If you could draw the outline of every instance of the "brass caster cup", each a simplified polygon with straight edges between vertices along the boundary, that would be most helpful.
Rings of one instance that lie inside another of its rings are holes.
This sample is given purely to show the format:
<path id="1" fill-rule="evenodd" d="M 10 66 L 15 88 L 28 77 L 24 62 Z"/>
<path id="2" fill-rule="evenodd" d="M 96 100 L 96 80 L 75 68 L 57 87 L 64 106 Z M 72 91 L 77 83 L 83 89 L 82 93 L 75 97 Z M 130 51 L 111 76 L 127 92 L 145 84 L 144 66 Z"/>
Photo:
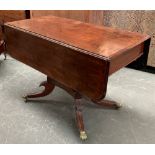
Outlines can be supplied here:
<path id="1" fill-rule="evenodd" d="M 80 131 L 80 139 L 82 140 L 86 140 L 87 139 L 87 135 L 85 131 Z"/>
<path id="2" fill-rule="evenodd" d="M 116 109 L 120 109 L 122 106 L 122 104 L 118 103 L 114 106 L 116 106 Z"/>
<path id="3" fill-rule="evenodd" d="M 26 96 L 21 97 L 23 98 L 25 103 L 29 100 L 28 99 Z"/>

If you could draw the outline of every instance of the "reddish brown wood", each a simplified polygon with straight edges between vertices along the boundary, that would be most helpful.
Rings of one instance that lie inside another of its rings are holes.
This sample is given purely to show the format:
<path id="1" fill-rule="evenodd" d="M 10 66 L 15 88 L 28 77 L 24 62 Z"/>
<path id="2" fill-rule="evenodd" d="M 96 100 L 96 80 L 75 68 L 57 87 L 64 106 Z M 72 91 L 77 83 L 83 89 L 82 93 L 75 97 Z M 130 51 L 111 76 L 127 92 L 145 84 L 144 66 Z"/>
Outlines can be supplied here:
<path id="1" fill-rule="evenodd" d="M 123 67 L 121 66 L 126 66 L 128 61 L 128 65 L 129 64 L 138 58 L 143 55 L 144 43 L 141 44 L 136 46 L 128 50 L 125 50 L 127 51 L 123 54 L 118 54 L 112 57 L 111 60 L 109 74 L 110 75 L 121 68 Z"/>
<path id="2" fill-rule="evenodd" d="M 21 10 L 0 10 L 0 25 L 2 25 L 6 22 L 8 22 L 20 20 L 28 18 L 28 15 L 30 15 L 30 11 L 26 10 L 27 11 Z M 0 39 L 2 39 L 3 38 L 1 28 L 0 29 Z"/>
<path id="3" fill-rule="evenodd" d="M 40 93 L 38 93 L 30 94 L 24 97 L 24 98 L 27 103 L 28 99 L 30 99 L 34 98 L 43 97 L 49 95 L 53 90 L 55 86 L 56 85 L 52 85 L 54 84 L 52 83 L 47 80 L 47 81 L 42 82 L 40 85 L 40 87 L 43 86 L 46 88 Z"/>
<path id="4" fill-rule="evenodd" d="M 102 56 L 110 58 L 113 56 L 123 52 L 135 46 L 140 44 L 149 38 L 149 36 L 140 34 L 139 33 L 126 31 L 121 30 L 102 26 L 98 26 L 81 22 L 79 21 L 63 18 L 61 18 L 53 16 L 44 16 L 46 17 L 41 17 L 32 19 L 13 22 L 12 22 L 6 25 L 15 26 L 16 28 L 20 28 L 24 30 L 45 36 L 48 38 L 54 39 L 70 45 Z"/>
<path id="5" fill-rule="evenodd" d="M 118 102 L 107 100 L 103 100 L 99 101 L 93 101 L 94 103 L 103 107 L 104 108 L 113 109 L 117 109 L 121 108 L 121 104 L 116 103 Z"/>
<path id="6" fill-rule="evenodd" d="M 82 112 L 82 101 L 81 103 L 82 96 L 77 92 L 67 87 L 66 87 L 58 82 L 54 80 L 49 77 L 47 77 L 47 81 L 43 82 L 40 86 L 44 86 L 45 88 L 45 89 L 42 93 L 29 95 L 23 98 L 27 99 L 25 100 L 28 101 L 28 99 L 34 98 L 43 97 L 47 95 L 52 92 L 52 91 L 54 88 L 54 86 L 58 86 L 58 87 L 62 88 L 70 94 L 75 100 L 74 104 L 75 108 L 75 112 L 77 125 L 80 133 L 80 138 L 83 140 L 87 139 L 87 135 L 84 127 L 84 124 Z M 103 101 L 93 101 L 94 103 L 99 105 L 103 107 L 104 108 L 115 109 L 119 109 L 121 106 L 115 102 L 113 101 L 105 100 L 101 100 Z"/>
<path id="7" fill-rule="evenodd" d="M 80 132 L 81 131 L 85 131 L 84 128 L 84 126 L 82 114 L 81 104 L 81 100 L 79 99 L 75 99 L 75 108 L 76 116 L 77 124 Z"/>
<path id="8" fill-rule="evenodd" d="M 4 41 L 2 39 L 0 42 L 0 54 L 3 53 L 4 49 Z"/>
<path id="9" fill-rule="evenodd" d="M 69 93 L 75 100 L 74 104 L 75 108 L 75 113 L 77 125 L 80 133 L 80 138 L 83 140 L 87 139 L 87 135 L 84 127 L 84 124 L 82 112 L 82 101 L 81 103 L 82 96 L 77 92 L 72 89 L 71 89 L 67 87 L 66 87 L 58 82 L 57 82 L 49 77 L 48 78 L 49 82 L 50 82 L 55 85 L 63 89 Z"/>
<path id="10" fill-rule="evenodd" d="M 51 92 L 56 85 L 64 89 L 75 98 L 75 107 L 77 122 L 82 139 L 86 139 L 86 133 L 85 133 L 80 101 L 81 97 L 86 97 L 94 101 L 95 104 L 98 104 L 104 107 L 118 109 L 119 107 L 115 102 L 107 101 L 100 101 L 105 97 L 106 93 L 108 77 L 111 74 L 135 60 L 143 54 L 145 49 L 149 49 L 149 44 L 147 43 L 150 39 L 149 36 L 137 33 L 104 27 L 96 26 L 76 21 L 52 16 L 38 18 L 8 23 L 4 25 L 5 40 L 7 45 L 7 51 L 11 56 L 32 67 L 42 72 L 48 76 L 46 84 L 44 82 L 46 89 L 42 94 L 27 96 L 30 98 L 45 96 Z"/>
<path id="11" fill-rule="evenodd" d="M 106 92 L 106 88 L 108 76 L 108 73 L 111 74 L 127 64 L 141 56 L 143 51 L 143 42 L 149 38 L 147 35 L 143 35 L 136 33 L 125 31 L 83 23 L 78 21 L 62 18 L 51 16 L 47 16 L 49 17 L 44 17 L 27 20 L 12 22 L 5 25 L 5 33 L 7 44 L 8 44 L 7 49 L 10 55 L 19 60 L 46 74 L 53 79 L 66 86 L 81 93 L 83 95 L 95 100 L 104 99 Z M 110 69 L 108 68 L 110 63 Z"/>
<path id="12" fill-rule="evenodd" d="M 134 61 L 130 64 L 127 66 L 129 67 L 141 70 L 142 68 L 142 71 L 145 67 L 146 69 L 148 59 L 149 51 L 151 41 L 151 37 L 150 39 L 148 39 L 144 42 L 144 46 L 143 50 L 142 54 L 143 52 L 142 56 L 141 56 L 135 61 Z"/>
<path id="13" fill-rule="evenodd" d="M 5 29 L 5 34 L 7 42 L 7 52 L 13 57 L 34 68 L 40 71 L 62 84 L 79 92 L 85 96 L 89 97 L 93 99 L 99 99 L 104 98 L 106 90 L 107 85 L 109 65 L 109 61 L 105 58 L 104 59 L 96 56 L 88 55 L 90 54 L 85 54 L 83 50 L 58 42 L 37 36 L 33 35 L 35 34 L 25 32 L 12 27 L 6 26 Z"/>
<path id="14" fill-rule="evenodd" d="M 76 120 L 77 124 L 80 134 L 80 138 L 83 140 L 87 139 L 87 137 L 84 127 L 83 117 L 82 112 L 82 108 L 81 97 L 76 97 L 75 100 L 75 106 Z"/>

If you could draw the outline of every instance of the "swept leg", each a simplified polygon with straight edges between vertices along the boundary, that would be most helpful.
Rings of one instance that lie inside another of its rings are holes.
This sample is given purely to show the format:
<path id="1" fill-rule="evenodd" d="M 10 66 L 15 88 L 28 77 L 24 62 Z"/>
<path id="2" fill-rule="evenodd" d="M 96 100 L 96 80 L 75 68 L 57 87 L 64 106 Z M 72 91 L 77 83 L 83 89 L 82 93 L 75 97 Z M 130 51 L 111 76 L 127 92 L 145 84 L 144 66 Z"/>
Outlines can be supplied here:
<path id="1" fill-rule="evenodd" d="M 26 103 L 28 99 L 32 98 L 43 97 L 49 95 L 53 90 L 55 86 L 54 84 L 47 82 L 49 81 L 45 81 L 41 83 L 40 86 L 44 86 L 45 88 L 43 91 L 43 92 L 36 94 L 31 94 L 24 97 Z"/>
<path id="2" fill-rule="evenodd" d="M 3 53 L 4 53 L 5 60 L 4 58 L 5 61 L 6 59 L 6 50 L 5 52 L 6 46 L 4 40 L 1 40 L 0 43 L 0 54 Z"/>
<path id="3" fill-rule="evenodd" d="M 83 120 L 82 111 L 81 99 L 79 98 L 75 98 L 75 107 L 76 119 L 80 134 L 80 138 L 83 140 L 86 140 L 87 139 L 87 135 L 84 128 L 84 124 Z"/>
<path id="4" fill-rule="evenodd" d="M 92 101 L 96 104 L 102 106 L 106 108 L 113 109 L 117 109 L 121 108 L 121 104 L 116 103 L 115 101 L 103 100 L 101 101 Z"/>
<path id="5" fill-rule="evenodd" d="M 2 40 L 0 40 L 0 54 L 4 52 L 4 41 Z"/>

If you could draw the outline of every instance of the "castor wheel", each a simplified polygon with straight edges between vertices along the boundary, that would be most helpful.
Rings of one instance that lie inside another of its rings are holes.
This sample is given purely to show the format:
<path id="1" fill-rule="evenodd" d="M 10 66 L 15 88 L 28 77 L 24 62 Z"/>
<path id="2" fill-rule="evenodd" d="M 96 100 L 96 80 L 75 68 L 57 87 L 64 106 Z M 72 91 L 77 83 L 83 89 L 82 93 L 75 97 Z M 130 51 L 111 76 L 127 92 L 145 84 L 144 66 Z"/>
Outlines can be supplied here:
<path id="1" fill-rule="evenodd" d="M 123 105 L 119 103 L 115 103 L 117 104 L 114 104 L 116 110 L 121 108 L 122 106 Z"/>
<path id="2" fill-rule="evenodd" d="M 21 97 L 23 98 L 25 103 L 27 103 L 28 99 L 28 97 L 26 96 Z"/>
<path id="3" fill-rule="evenodd" d="M 82 140 L 86 140 L 87 139 L 87 135 L 85 131 L 80 131 L 80 139 Z"/>

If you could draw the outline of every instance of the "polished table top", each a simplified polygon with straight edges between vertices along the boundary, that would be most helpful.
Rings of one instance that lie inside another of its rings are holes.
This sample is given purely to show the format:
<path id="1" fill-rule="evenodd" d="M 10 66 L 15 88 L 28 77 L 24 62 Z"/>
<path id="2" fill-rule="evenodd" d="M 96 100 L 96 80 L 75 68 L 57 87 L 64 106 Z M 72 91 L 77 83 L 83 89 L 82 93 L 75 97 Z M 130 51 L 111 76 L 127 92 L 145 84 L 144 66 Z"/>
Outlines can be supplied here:
<path id="1" fill-rule="evenodd" d="M 135 46 L 148 39 L 150 37 L 147 35 L 143 35 L 139 33 L 126 31 L 108 27 L 98 26 L 77 21 L 69 19 L 56 17 L 54 16 L 45 16 L 43 17 L 42 17 L 31 19 L 12 22 L 5 24 L 7 25 L 14 26 L 17 28 L 22 29 L 29 32 L 43 36 L 49 39 L 52 39 L 61 42 L 67 46 L 70 46 L 78 48 L 83 50 L 86 52 L 104 57 L 108 58 L 112 58 L 114 56 L 124 52 L 129 49 L 130 49 Z"/>
<path id="2" fill-rule="evenodd" d="M 40 85 L 46 87 L 44 91 L 38 94 L 32 94 L 25 97 L 26 100 L 38 97 L 43 97 L 52 92 L 55 86 L 62 88 L 75 98 L 75 109 L 78 128 L 80 132 L 80 138 L 84 140 L 87 136 L 84 128 L 84 124 L 82 114 L 81 100 L 84 96 L 94 102 L 94 103 L 103 107 L 117 109 L 121 107 L 115 102 L 104 100 L 107 90 L 108 76 L 137 59 L 146 58 L 148 53 L 150 40 L 149 36 L 131 32 L 106 27 L 102 27 L 84 23 L 78 21 L 62 18 L 50 16 L 8 23 L 4 25 L 4 33 L 7 52 L 16 59 L 47 75 L 47 80 Z"/>
<path id="3" fill-rule="evenodd" d="M 52 16 L 46 16 L 37 18 L 5 23 L 4 27 L 4 31 L 5 39 L 7 46 L 7 51 L 11 56 L 20 61 L 38 70 L 53 79 L 69 88 L 70 88 L 92 99 L 99 99 L 104 98 L 107 86 L 108 76 L 139 58 L 143 56 L 147 57 L 149 46 L 149 36 L 138 33 L 115 29 L 116 28 L 111 28 L 89 24 L 74 20 Z"/>

